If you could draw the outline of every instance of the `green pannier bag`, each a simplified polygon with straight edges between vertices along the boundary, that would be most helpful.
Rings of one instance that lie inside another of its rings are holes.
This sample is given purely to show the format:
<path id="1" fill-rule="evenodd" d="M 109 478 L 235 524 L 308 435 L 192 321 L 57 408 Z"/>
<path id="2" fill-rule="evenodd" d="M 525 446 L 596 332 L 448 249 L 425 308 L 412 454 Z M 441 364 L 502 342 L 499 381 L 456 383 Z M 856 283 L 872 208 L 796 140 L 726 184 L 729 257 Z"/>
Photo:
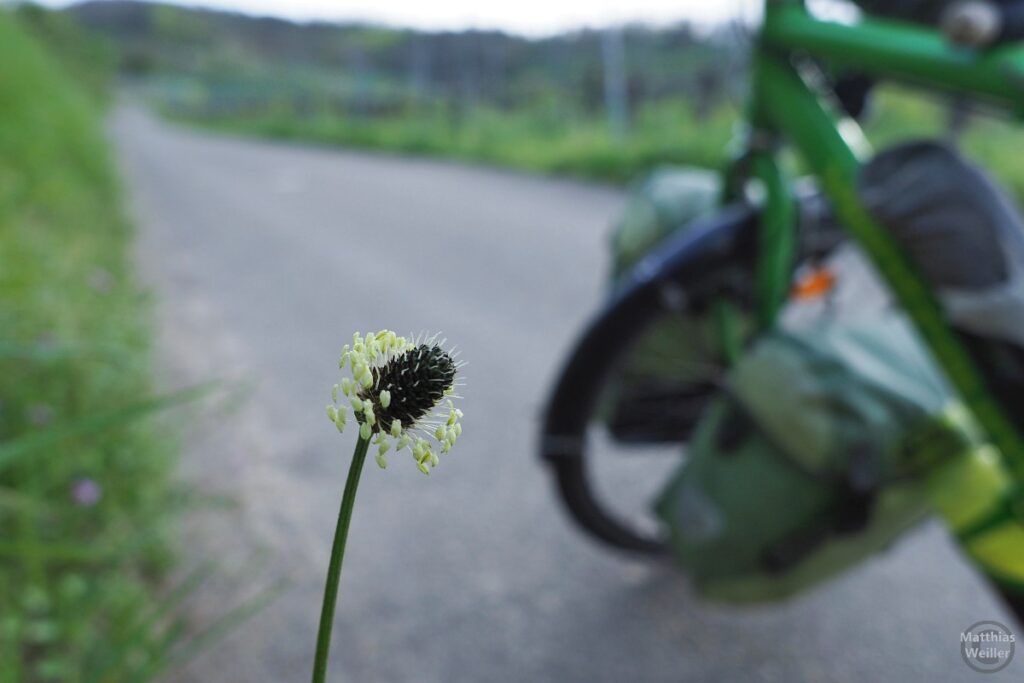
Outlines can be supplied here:
<path id="1" fill-rule="evenodd" d="M 782 598 L 828 578 L 884 548 L 924 518 L 928 511 L 921 478 L 937 463 L 971 446 L 974 431 L 909 324 L 899 313 L 890 312 L 864 320 L 836 323 L 808 330 L 772 332 L 761 340 L 731 370 L 726 390 L 710 404 L 697 425 L 685 459 L 657 500 L 655 510 L 667 527 L 672 552 L 705 596 L 734 601 L 761 601 Z"/>
<path id="2" fill-rule="evenodd" d="M 639 261 L 656 245 L 670 235 L 701 217 L 708 215 L 720 205 L 721 187 L 720 174 L 703 169 L 674 166 L 660 166 L 633 186 L 622 215 L 613 228 L 611 240 L 613 279 L 617 279 Z"/>

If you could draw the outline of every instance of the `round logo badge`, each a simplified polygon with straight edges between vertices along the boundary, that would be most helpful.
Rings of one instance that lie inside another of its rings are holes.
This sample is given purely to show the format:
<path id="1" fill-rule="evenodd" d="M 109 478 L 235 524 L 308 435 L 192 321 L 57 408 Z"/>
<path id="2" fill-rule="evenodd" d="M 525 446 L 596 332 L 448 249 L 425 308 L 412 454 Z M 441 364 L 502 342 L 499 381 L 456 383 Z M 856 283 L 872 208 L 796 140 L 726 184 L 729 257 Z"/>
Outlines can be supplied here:
<path id="1" fill-rule="evenodd" d="M 1008 627 L 999 622 L 989 620 L 975 623 L 963 631 L 960 635 L 962 657 L 967 666 L 979 673 L 994 673 L 1005 669 L 1013 659 L 1015 648 L 1015 636 Z"/>

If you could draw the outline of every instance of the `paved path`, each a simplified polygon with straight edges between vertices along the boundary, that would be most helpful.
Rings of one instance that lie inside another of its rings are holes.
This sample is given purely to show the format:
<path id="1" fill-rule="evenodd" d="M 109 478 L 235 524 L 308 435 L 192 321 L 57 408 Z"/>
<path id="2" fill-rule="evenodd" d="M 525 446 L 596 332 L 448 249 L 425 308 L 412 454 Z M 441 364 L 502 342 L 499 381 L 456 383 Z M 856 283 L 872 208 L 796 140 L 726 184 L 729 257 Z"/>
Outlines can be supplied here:
<path id="1" fill-rule="evenodd" d="M 135 109 L 120 109 L 111 125 L 140 229 L 140 263 L 159 294 L 160 344 L 168 384 L 184 384 L 213 376 L 245 381 L 244 400 L 190 421 L 183 475 L 194 485 L 236 502 L 225 510 L 199 509 L 190 519 L 187 556 L 218 560 L 220 576 L 192 601 L 198 619 L 208 619 L 282 576 L 291 582 L 280 599 L 183 672 L 182 680 L 210 683 L 307 681 L 324 568 L 352 440 L 337 435 L 322 414 L 340 347 L 355 329 L 444 330 L 468 358 L 465 436 L 429 480 L 401 457 L 385 472 L 366 467 L 343 580 L 332 679 L 363 683 L 771 681 L 977 681 L 959 658 L 958 632 L 973 621 L 1005 616 L 933 525 L 825 589 L 776 608 L 738 609 L 701 603 L 672 569 L 621 558 L 589 544 L 564 518 L 533 449 L 537 418 L 549 379 L 576 331 L 599 300 L 606 264 L 605 228 L 623 198 L 609 189 L 437 162 L 221 138 L 165 126 Z M 1024 664 L 1017 662 L 991 681 L 1020 677 Z"/>

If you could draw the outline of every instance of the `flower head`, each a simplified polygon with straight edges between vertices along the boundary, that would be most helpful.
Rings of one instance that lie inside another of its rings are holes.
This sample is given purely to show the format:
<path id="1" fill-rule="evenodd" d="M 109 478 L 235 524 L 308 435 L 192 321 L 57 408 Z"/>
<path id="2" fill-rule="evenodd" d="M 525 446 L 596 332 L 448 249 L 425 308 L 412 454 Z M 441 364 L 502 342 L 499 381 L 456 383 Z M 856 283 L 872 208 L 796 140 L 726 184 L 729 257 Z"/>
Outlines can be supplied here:
<path id="1" fill-rule="evenodd" d="M 102 497 L 102 489 L 99 483 L 92 479 L 87 477 L 83 477 L 75 480 L 72 484 L 71 489 L 71 499 L 78 505 L 84 507 L 91 507 L 97 504 Z"/>
<path id="2" fill-rule="evenodd" d="M 343 346 L 338 367 L 351 370 L 351 377 L 345 377 L 332 388 L 332 402 L 327 407 L 328 418 L 342 431 L 346 427 L 348 406 L 352 408 L 361 439 L 373 442 L 377 447 L 376 461 L 382 469 L 387 465 L 386 456 L 393 446 L 397 452 L 408 447 L 421 471 L 426 474 L 440 462 L 434 446 L 443 454 L 449 451 L 463 431 L 459 421 L 463 414 L 454 404 L 457 372 L 461 365 L 436 337 L 411 341 L 387 329 L 376 333 L 354 334 L 352 345 Z"/>

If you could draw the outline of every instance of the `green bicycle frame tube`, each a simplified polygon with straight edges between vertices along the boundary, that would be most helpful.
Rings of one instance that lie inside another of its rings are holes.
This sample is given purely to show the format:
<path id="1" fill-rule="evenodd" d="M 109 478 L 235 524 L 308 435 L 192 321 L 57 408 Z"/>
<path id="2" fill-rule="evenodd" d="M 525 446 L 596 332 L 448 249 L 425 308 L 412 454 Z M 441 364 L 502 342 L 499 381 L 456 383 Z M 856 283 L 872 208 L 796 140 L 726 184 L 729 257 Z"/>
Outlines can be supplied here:
<path id="1" fill-rule="evenodd" d="M 791 66 L 765 58 L 758 70 L 764 80 L 760 87 L 763 94 L 761 115 L 774 123 L 797 148 L 822 182 L 823 188 L 842 223 L 866 251 L 887 281 L 897 299 L 912 318 L 952 383 L 1017 474 L 1024 480 L 1024 443 L 991 394 L 969 355 L 948 325 L 945 316 L 928 286 L 882 226 L 873 219 L 861 202 L 857 189 L 857 176 L 861 163 L 841 131 L 851 127 L 837 121 Z"/>
<path id="2" fill-rule="evenodd" d="M 830 64 L 854 69 L 860 73 L 911 82 L 930 88 L 956 92 L 991 101 L 1019 112 L 1024 108 L 1024 48 L 1014 44 L 981 51 L 953 46 L 935 30 L 908 24 L 866 18 L 853 25 L 818 20 L 801 7 L 801 3 L 769 3 L 761 38 L 763 51 L 791 54 L 797 52 L 824 59 Z"/>
<path id="3" fill-rule="evenodd" d="M 789 179 L 779 166 L 774 156 L 768 153 L 759 153 L 750 158 L 752 175 L 762 183 L 765 193 L 765 201 L 760 221 L 757 271 L 758 321 L 763 328 L 770 326 L 783 306 L 789 293 L 790 276 L 794 265 L 796 243 L 794 227 L 797 218 L 795 201 L 789 189 Z"/>
<path id="4" fill-rule="evenodd" d="M 752 72 L 754 94 L 749 115 L 758 139 L 783 137 L 796 148 L 818 179 L 840 222 L 865 250 L 916 327 L 971 414 L 994 446 L 974 450 L 940 468 L 928 483 L 936 509 L 946 519 L 970 556 L 994 582 L 1024 596 L 1024 519 L 1021 514 L 1018 482 L 1024 482 L 1024 440 L 989 390 L 970 355 L 951 328 L 931 289 L 885 230 L 869 213 L 858 195 L 857 179 L 862 163 L 858 126 L 830 109 L 828 98 L 816 87 L 813 73 L 798 68 L 796 55 L 812 55 L 859 72 L 913 80 L 924 85 L 962 91 L 1015 107 L 1024 99 L 1024 50 L 1008 47 L 981 54 L 952 49 L 935 33 L 908 25 L 869 20 L 853 26 L 816 20 L 797 2 L 768 2 L 764 31 L 755 54 Z M 759 286 L 767 276 L 785 278 L 767 290 L 769 299 L 789 285 L 790 273 L 769 265 L 784 263 L 791 253 L 795 223 L 790 219 L 788 233 L 778 212 L 785 200 L 771 198 L 771 194 L 790 190 L 762 179 L 767 189 L 770 227 L 762 232 L 761 249 L 771 251 L 760 259 Z M 754 167 L 754 176 L 772 177 L 771 167 Z"/>

